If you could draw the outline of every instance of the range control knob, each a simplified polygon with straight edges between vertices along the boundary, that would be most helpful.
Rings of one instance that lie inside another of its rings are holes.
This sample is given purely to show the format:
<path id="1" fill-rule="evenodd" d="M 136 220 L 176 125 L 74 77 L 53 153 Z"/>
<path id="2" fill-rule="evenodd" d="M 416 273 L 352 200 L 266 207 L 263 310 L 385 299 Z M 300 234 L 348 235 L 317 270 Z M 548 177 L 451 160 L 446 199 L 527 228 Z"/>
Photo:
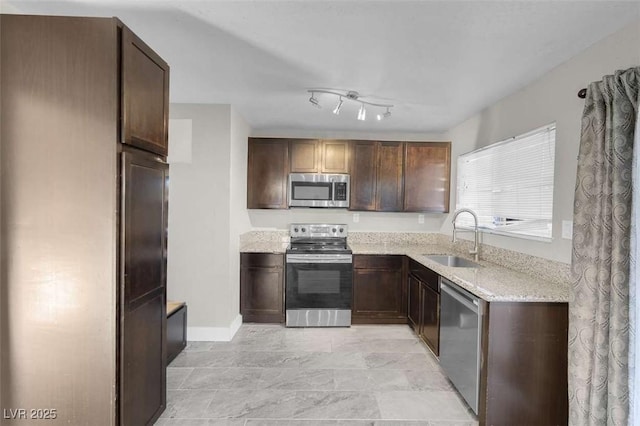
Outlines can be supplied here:
<path id="1" fill-rule="evenodd" d="M 339 232 L 342 233 L 344 232 L 344 228 L 339 228 Z"/>
<path id="2" fill-rule="evenodd" d="M 297 227 L 294 228 L 294 233 L 297 233 L 299 231 Z"/>
<path id="3" fill-rule="evenodd" d="M 304 233 L 306 232 L 306 228 L 303 227 L 301 230 L 303 234 Z"/>
<path id="4" fill-rule="evenodd" d="M 336 233 L 336 228 L 333 228 L 332 231 L 334 233 Z"/>

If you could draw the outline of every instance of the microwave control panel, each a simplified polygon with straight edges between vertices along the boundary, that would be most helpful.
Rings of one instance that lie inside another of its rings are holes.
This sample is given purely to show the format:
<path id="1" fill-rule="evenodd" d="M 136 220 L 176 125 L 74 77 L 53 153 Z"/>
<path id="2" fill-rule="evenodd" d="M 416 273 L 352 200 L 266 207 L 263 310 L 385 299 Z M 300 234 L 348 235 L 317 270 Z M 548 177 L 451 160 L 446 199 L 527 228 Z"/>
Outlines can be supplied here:
<path id="1" fill-rule="evenodd" d="M 346 201 L 347 199 L 347 183 L 345 182 L 338 182 L 334 183 L 334 200 L 337 201 Z"/>

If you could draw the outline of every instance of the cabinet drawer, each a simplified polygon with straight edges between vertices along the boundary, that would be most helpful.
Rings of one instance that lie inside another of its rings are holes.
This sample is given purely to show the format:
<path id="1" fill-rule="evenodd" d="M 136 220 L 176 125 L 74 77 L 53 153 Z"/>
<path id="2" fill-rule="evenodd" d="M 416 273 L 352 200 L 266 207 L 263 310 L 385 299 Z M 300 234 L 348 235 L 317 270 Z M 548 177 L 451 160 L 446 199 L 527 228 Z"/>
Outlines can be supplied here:
<path id="1" fill-rule="evenodd" d="M 396 270 L 402 268 L 403 256 L 395 255 L 355 255 L 353 258 L 353 265 L 354 269 L 373 269 Z"/>
<path id="2" fill-rule="evenodd" d="M 413 275 L 421 281 L 429 285 L 434 291 L 440 292 L 439 285 L 439 275 L 435 272 L 412 260 L 410 260 L 409 267 L 409 273 Z"/>
<path id="3" fill-rule="evenodd" d="M 257 253 L 241 253 L 241 267 L 278 267 L 282 268 L 284 264 L 284 256 L 281 254 Z"/>

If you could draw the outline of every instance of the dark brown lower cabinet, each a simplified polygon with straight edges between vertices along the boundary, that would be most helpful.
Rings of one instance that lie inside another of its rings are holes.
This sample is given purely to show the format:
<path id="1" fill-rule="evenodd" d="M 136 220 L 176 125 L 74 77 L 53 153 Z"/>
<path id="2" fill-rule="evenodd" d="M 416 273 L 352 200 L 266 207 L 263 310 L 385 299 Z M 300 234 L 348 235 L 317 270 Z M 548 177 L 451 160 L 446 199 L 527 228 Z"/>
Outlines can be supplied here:
<path id="1" fill-rule="evenodd" d="M 433 289 L 430 284 L 421 282 L 421 301 L 420 330 L 418 334 L 422 339 L 430 348 L 436 356 L 439 355 L 439 338 L 440 316 L 440 296 L 439 292 Z"/>
<path id="2" fill-rule="evenodd" d="M 437 357 L 439 353 L 440 302 L 439 285 L 439 278 L 438 274 L 414 261 L 410 259 L 408 281 L 409 293 L 408 297 L 409 323 L 412 327 L 417 335 L 425 342 Z"/>
<path id="3" fill-rule="evenodd" d="M 567 347 L 568 325 L 568 303 L 518 302 L 490 302 L 483 330 L 482 362 L 479 413 L 480 425 L 566 425 L 568 421 Z"/>
<path id="4" fill-rule="evenodd" d="M 285 318 L 284 307 L 284 258 L 283 254 L 259 253 L 241 253 L 240 300 L 240 310 L 244 322 L 273 323 L 283 323 Z"/>
<path id="5" fill-rule="evenodd" d="M 406 323 L 407 319 L 406 309 L 405 264 L 405 257 L 396 255 L 354 255 L 352 320 L 354 324 L 374 323 Z"/>

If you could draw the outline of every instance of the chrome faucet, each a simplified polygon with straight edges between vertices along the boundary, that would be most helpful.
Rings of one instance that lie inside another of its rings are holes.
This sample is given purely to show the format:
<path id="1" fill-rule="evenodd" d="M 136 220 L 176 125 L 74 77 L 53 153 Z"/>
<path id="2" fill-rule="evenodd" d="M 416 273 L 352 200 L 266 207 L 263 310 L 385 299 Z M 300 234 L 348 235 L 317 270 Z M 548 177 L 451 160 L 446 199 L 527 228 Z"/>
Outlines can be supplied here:
<path id="1" fill-rule="evenodd" d="M 474 219 L 474 237 L 475 235 L 474 243 L 474 247 L 469 253 L 474 255 L 474 260 L 477 262 L 479 259 L 478 231 L 478 221 L 477 214 L 473 210 L 466 208 L 460 208 L 454 212 L 452 221 L 453 227 L 453 238 L 452 242 L 455 243 L 456 241 L 456 232 L 461 232 L 456 229 L 456 219 L 460 213 L 466 212 L 471 214 Z"/>

